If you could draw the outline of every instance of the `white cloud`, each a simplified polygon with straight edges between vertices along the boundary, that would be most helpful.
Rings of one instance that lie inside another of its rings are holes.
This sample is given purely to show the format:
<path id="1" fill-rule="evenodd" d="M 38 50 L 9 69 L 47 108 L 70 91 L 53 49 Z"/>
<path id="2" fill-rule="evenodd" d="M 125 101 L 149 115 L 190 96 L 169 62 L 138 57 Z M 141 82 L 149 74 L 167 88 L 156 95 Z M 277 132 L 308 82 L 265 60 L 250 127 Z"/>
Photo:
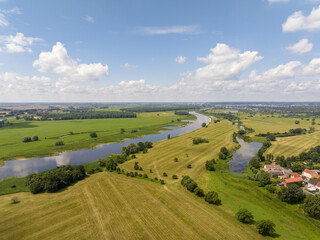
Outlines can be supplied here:
<path id="1" fill-rule="evenodd" d="M 94 18 L 91 16 L 86 16 L 85 15 L 84 20 L 90 23 L 94 23 Z"/>
<path id="2" fill-rule="evenodd" d="M 41 52 L 38 59 L 34 61 L 33 66 L 38 69 L 39 72 L 48 72 L 51 70 L 55 73 L 64 77 L 64 81 L 87 81 L 98 80 L 100 77 L 109 75 L 109 69 L 107 65 L 102 66 L 102 63 L 80 64 L 76 61 L 69 57 L 67 51 L 64 47 L 62 43 L 57 42 L 53 47 L 51 52 Z"/>
<path id="3" fill-rule="evenodd" d="M 183 56 L 179 56 L 175 58 L 175 62 L 180 64 L 184 63 L 187 59 L 187 57 Z"/>
<path id="4" fill-rule="evenodd" d="M 13 15 L 18 15 L 22 14 L 22 11 L 18 8 L 12 8 L 14 9 L 5 10 L 1 10 L 0 8 L 0 26 L 4 27 L 9 25 L 10 24 L 7 18 L 8 16 Z"/>
<path id="5" fill-rule="evenodd" d="M 129 69 L 137 67 L 133 65 L 128 63 L 123 63 L 125 64 L 121 65 L 122 68 Z"/>
<path id="6" fill-rule="evenodd" d="M 313 44 L 309 42 L 309 40 L 305 38 L 303 39 L 302 39 L 293 45 L 292 45 L 286 48 L 292 53 L 296 54 L 305 54 L 310 52 L 313 48 Z"/>
<path id="7" fill-rule="evenodd" d="M 283 32 L 292 32 L 300 30 L 314 31 L 320 29 L 320 6 L 317 7 L 319 8 L 313 8 L 309 15 L 307 16 L 303 15 L 303 12 L 301 11 L 294 12 L 292 15 L 287 18 L 286 22 L 282 24 L 282 28 Z"/>
<path id="8" fill-rule="evenodd" d="M 215 48 L 210 49 L 210 54 L 206 57 L 198 57 L 197 60 L 209 64 L 204 67 L 197 69 L 194 77 L 198 80 L 209 80 L 213 81 L 218 80 L 231 80 L 236 78 L 254 63 L 262 59 L 264 57 L 258 56 L 258 51 L 246 51 L 241 54 L 240 50 L 231 48 L 227 45 L 222 43 L 218 43 Z"/>
<path id="9" fill-rule="evenodd" d="M 29 47 L 31 46 L 36 42 L 40 42 L 44 40 L 40 38 L 26 37 L 25 37 L 23 33 L 17 33 L 15 36 L 11 35 L 7 36 L 3 35 L 0 35 L 0 44 L 4 44 L 3 50 L 10 53 L 15 53 L 28 52 L 32 52 L 31 48 Z"/>
<path id="10" fill-rule="evenodd" d="M 201 32 L 198 26 L 193 25 L 187 26 L 178 25 L 176 26 L 158 27 L 143 27 L 139 28 L 138 32 L 142 34 L 149 35 L 156 35 L 175 34 L 198 34 Z"/>

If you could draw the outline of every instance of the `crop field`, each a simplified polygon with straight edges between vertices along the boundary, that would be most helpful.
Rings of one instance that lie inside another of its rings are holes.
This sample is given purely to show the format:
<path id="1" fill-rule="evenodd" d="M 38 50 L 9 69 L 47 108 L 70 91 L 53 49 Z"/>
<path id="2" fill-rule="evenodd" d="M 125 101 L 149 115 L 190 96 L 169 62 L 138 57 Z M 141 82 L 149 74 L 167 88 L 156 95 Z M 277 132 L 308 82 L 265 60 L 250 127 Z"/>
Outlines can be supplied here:
<path id="1" fill-rule="evenodd" d="M 176 119 L 191 119 L 195 116 L 178 116 L 171 112 L 159 112 L 157 113 L 146 113 L 138 114 L 138 118 L 108 119 L 96 119 L 74 120 L 48 121 L 39 121 L 11 120 L 15 125 L 0 129 L 0 161 L 5 160 L 21 158 L 27 158 L 52 155 L 61 151 L 81 149 L 94 147 L 99 144 L 111 142 L 116 142 L 126 138 L 131 138 L 147 134 L 154 133 L 160 130 L 165 126 L 179 125 L 183 124 Z M 21 139 L 25 136 L 39 136 L 39 141 L 23 143 Z M 54 146 L 57 140 L 63 140 L 65 145 L 61 146 Z M 90 132 L 97 132 L 98 136 L 96 139 L 89 136 Z M 122 127 L 126 132 L 122 134 L 119 132 Z M 138 130 L 133 134 L 131 130 Z"/>
<path id="2" fill-rule="evenodd" d="M 307 151 L 313 147 L 320 145 L 320 132 L 318 131 L 313 133 L 306 135 L 295 136 L 282 138 L 277 138 L 276 142 L 272 142 L 272 146 L 266 151 L 266 153 L 270 153 L 274 155 L 275 156 L 283 156 L 287 157 L 292 156 L 296 156 L 305 151 Z"/>

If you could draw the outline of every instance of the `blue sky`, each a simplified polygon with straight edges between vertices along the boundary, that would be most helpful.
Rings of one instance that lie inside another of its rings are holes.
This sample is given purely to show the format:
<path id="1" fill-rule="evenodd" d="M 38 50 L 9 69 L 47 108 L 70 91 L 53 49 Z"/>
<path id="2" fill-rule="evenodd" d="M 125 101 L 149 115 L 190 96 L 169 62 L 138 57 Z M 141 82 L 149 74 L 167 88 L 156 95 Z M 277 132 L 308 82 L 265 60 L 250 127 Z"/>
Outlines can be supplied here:
<path id="1" fill-rule="evenodd" d="M 163 1 L 144 0 L 128 1 L 38 0 L 0 0 L 0 102 L 43 101 L 147 101 L 320 101 L 320 8 L 320 0 L 230 0 L 226 1 L 200 0 L 175 0 Z"/>

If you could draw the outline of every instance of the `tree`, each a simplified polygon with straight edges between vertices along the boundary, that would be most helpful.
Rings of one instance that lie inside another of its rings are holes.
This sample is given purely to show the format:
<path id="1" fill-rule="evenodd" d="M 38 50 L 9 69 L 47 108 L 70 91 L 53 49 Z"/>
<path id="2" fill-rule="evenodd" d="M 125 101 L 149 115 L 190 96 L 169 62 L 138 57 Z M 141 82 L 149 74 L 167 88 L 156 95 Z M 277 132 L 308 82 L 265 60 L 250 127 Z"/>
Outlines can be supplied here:
<path id="1" fill-rule="evenodd" d="M 145 173 L 143 176 L 143 178 L 148 178 L 148 175 Z"/>
<path id="2" fill-rule="evenodd" d="M 172 175 L 172 179 L 178 179 L 177 175 Z"/>
<path id="3" fill-rule="evenodd" d="M 208 192 L 205 196 L 205 201 L 211 204 L 218 205 L 222 204 L 221 203 L 221 200 L 219 198 L 217 193 L 213 191 Z"/>
<path id="4" fill-rule="evenodd" d="M 214 159 L 206 161 L 205 168 L 206 166 L 206 170 L 211 171 L 215 171 L 214 163 L 215 164 L 216 163 Z"/>
<path id="5" fill-rule="evenodd" d="M 258 169 L 260 168 L 260 161 L 261 161 L 259 157 L 258 156 L 254 156 L 253 159 L 252 157 L 249 163 L 249 166 L 250 164 L 253 168 Z"/>
<path id="6" fill-rule="evenodd" d="M 64 145 L 64 142 L 62 140 L 58 140 L 55 144 L 56 146 L 60 146 Z"/>
<path id="7" fill-rule="evenodd" d="M 192 166 L 193 165 L 189 164 L 188 163 L 187 168 L 192 168 Z"/>
<path id="8" fill-rule="evenodd" d="M 259 187 L 263 187 L 271 183 L 271 181 L 270 177 L 271 177 L 270 173 L 262 171 L 259 173 L 258 174 L 257 178 L 259 183 L 259 185 L 258 183 Z"/>
<path id="9" fill-rule="evenodd" d="M 39 137 L 37 136 L 33 136 L 32 139 L 34 141 L 38 141 L 39 139 Z"/>
<path id="10" fill-rule="evenodd" d="M 308 195 L 306 199 L 305 198 L 304 209 L 305 213 L 306 213 L 311 217 L 318 219 L 320 219 L 320 197 L 311 195 Z"/>
<path id="11" fill-rule="evenodd" d="M 163 172 L 163 176 L 166 177 L 168 176 L 166 172 Z"/>
<path id="12" fill-rule="evenodd" d="M 19 197 L 12 197 L 11 199 L 11 203 L 14 204 L 16 204 L 20 202 L 18 198 Z"/>
<path id="13" fill-rule="evenodd" d="M 270 220 L 262 220 L 258 222 L 257 221 L 256 227 L 259 233 L 263 235 L 270 235 L 274 233 L 275 233 L 275 224 Z"/>
<path id="14" fill-rule="evenodd" d="M 198 187 L 197 183 L 193 180 L 187 185 L 187 190 L 191 191 L 189 192 L 194 192 L 194 190 Z"/>
<path id="15" fill-rule="evenodd" d="M 178 158 L 176 156 L 174 159 L 174 162 L 178 162 Z"/>
<path id="16" fill-rule="evenodd" d="M 134 164 L 134 170 L 139 170 L 140 168 L 139 164 L 140 163 L 136 162 Z"/>
<path id="17" fill-rule="evenodd" d="M 218 153 L 219 159 L 226 160 L 227 158 L 227 156 L 221 152 Z"/>
<path id="18" fill-rule="evenodd" d="M 274 192 L 278 189 L 273 185 L 267 185 L 266 188 L 266 190 L 270 192 L 271 193 L 276 193 Z"/>
<path id="19" fill-rule="evenodd" d="M 295 184 L 288 184 L 288 186 L 287 187 L 283 187 L 279 193 L 279 197 L 282 201 L 287 202 L 292 204 L 301 202 L 304 198 L 304 196 L 303 192 L 301 188 Z"/>
<path id="20" fill-rule="evenodd" d="M 199 197 L 204 197 L 205 195 L 203 190 L 199 187 L 198 187 L 194 189 L 194 193 Z"/>
<path id="21" fill-rule="evenodd" d="M 117 165 L 118 165 L 113 159 L 109 158 L 106 160 L 106 169 L 109 171 L 115 171 L 117 169 Z"/>
<path id="22" fill-rule="evenodd" d="M 171 137 L 171 135 L 169 133 L 167 136 L 167 139 L 170 139 Z"/>
<path id="23" fill-rule="evenodd" d="M 229 152 L 227 148 L 226 147 L 222 147 L 220 150 L 220 152 L 224 154 L 224 155 L 228 155 Z"/>
<path id="24" fill-rule="evenodd" d="M 204 121 L 201 125 L 202 127 L 206 127 L 206 123 Z"/>
<path id="25" fill-rule="evenodd" d="M 120 132 L 122 135 L 125 131 L 125 129 L 121 128 Z"/>
<path id="26" fill-rule="evenodd" d="M 22 142 L 31 142 L 31 140 L 32 142 L 31 137 L 27 136 L 22 138 Z"/>
<path id="27" fill-rule="evenodd" d="M 97 133 L 96 132 L 92 132 L 91 134 L 90 132 L 90 137 L 92 138 L 96 138 L 97 137 Z"/>
<path id="28" fill-rule="evenodd" d="M 304 171 L 305 167 L 303 164 L 300 163 L 296 163 L 296 162 L 292 164 L 291 170 L 294 172 L 302 173 Z"/>
<path id="29" fill-rule="evenodd" d="M 295 124 L 299 124 L 301 122 L 297 120 L 296 119 Z"/>
<path id="30" fill-rule="evenodd" d="M 254 218 L 252 213 L 246 209 L 242 208 L 244 209 L 239 209 L 237 213 L 236 214 L 236 218 L 241 222 L 247 224 L 253 223 L 254 222 Z"/>

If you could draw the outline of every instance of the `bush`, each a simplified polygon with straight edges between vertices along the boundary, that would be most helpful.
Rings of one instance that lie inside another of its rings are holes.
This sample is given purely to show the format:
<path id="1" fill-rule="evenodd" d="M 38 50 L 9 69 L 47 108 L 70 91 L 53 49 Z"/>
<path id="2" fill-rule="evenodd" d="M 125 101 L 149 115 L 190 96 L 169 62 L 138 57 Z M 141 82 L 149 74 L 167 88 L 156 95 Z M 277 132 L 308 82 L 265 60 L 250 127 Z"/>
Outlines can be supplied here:
<path id="1" fill-rule="evenodd" d="M 148 176 L 145 172 L 145 174 L 143 174 L 143 178 L 148 178 Z"/>
<path id="2" fill-rule="evenodd" d="M 226 160 L 227 158 L 227 156 L 221 152 L 218 153 L 219 159 Z"/>
<path id="3" fill-rule="evenodd" d="M 207 139 L 199 137 L 193 139 L 193 144 L 206 143 L 210 142 L 207 140 Z"/>
<path id="4" fill-rule="evenodd" d="M 214 164 L 217 162 L 213 159 L 211 160 L 206 161 L 205 168 L 206 166 L 206 170 L 211 171 L 215 171 L 215 169 Z"/>
<path id="5" fill-rule="evenodd" d="M 187 168 L 192 168 L 192 166 L 193 165 L 189 164 L 188 163 Z"/>
<path id="6" fill-rule="evenodd" d="M 11 199 L 11 203 L 14 204 L 16 204 L 20 202 L 18 198 L 19 197 L 12 197 Z"/>
<path id="7" fill-rule="evenodd" d="M 39 139 L 39 137 L 37 136 L 33 136 L 32 139 L 34 141 L 38 141 Z"/>
<path id="8" fill-rule="evenodd" d="M 277 188 L 273 185 L 267 185 L 266 188 L 266 190 L 270 192 L 271 193 L 275 193 L 275 192 Z"/>
<path id="9" fill-rule="evenodd" d="M 178 162 L 178 158 L 176 156 L 174 159 L 174 162 Z"/>
<path id="10" fill-rule="evenodd" d="M 258 156 L 254 156 L 253 159 L 252 157 L 249 163 L 249 165 L 256 169 L 259 169 L 260 168 L 260 164 L 261 160 Z"/>
<path id="11" fill-rule="evenodd" d="M 222 147 L 220 150 L 220 152 L 224 154 L 224 155 L 228 155 L 229 152 L 227 148 L 226 147 Z"/>
<path id="12" fill-rule="evenodd" d="M 271 181 L 270 177 L 271 177 L 270 173 L 262 171 L 259 174 L 258 172 L 257 178 L 259 187 L 263 187 L 271 183 Z"/>
<path id="13" fill-rule="evenodd" d="M 191 192 L 193 192 L 198 186 L 196 182 L 188 176 L 183 176 L 182 181 L 181 179 L 181 184 L 185 187 Z"/>
<path id="14" fill-rule="evenodd" d="M 140 168 L 139 164 L 140 163 L 136 162 L 134 164 L 134 170 L 139 170 Z"/>
<path id="15" fill-rule="evenodd" d="M 217 193 L 213 191 L 208 192 L 205 196 L 205 201 L 211 204 L 218 205 L 222 204 L 221 203 L 221 200 L 219 198 Z"/>
<path id="16" fill-rule="evenodd" d="M 177 175 L 172 175 L 172 179 L 178 179 Z"/>
<path id="17" fill-rule="evenodd" d="M 27 136 L 22 138 L 22 142 L 31 142 L 32 140 L 30 139 L 32 138 Z"/>
<path id="18" fill-rule="evenodd" d="M 165 181 L 161 179 L 160 182 L 163 186 L 165 183 Z"/>
<path id="19" fill-rule="evenodd" d="M 201 125 L 202 127 L 206 127 L 207 126 L 205 122 L 204 121 Z"/>
<path id="20" fill-rule="evenodd" d="M 254 222 L 254 218 L 252 213 L 246 209 L 239 209 L 237 213 L 236 214 L 236 218 L 241 222 L 247 224 L 253 223 Z"/>
<path id="21" fill-rule="evenodd" d="M 205 195 L 203 190 L 199 187 L 197 187 L 196 189 L 195 187 L 194 193 L 199 197 L 204 197 Z"/>
<path id="22" fill-rule="evenodd" d="M 60 146 L 64 145 L 64 142 L 61 140 L 57 141 L 55 144 L 56 146 Z"/>
<path id="23" fill-rule="evenodd" d="M 270 220 L 262 220 L 258 222 L 257 221 L 256 227 L 259 233 L 263 235 L 270 235 L 274 233 L 275 233 L 275 224 Z"/>
<path id="24" fill-rule="evenodd" d="M 92 132 L 91 134 L 90 132 L 90 137 L 92 138 L 96 138 L 98 136 L 96 132 Z"/>
<path id="25" fill-rule="evenodd" d="M 164 172 L 163 175 L 165 177 L 167 177 L 168 176 L 166 172 Z"/>
<path id="26" fill-rule="evenodd" d="M 118 165 L 112 158 L 108 158 L 106 161 L 105 165 L 107 170 L 110 171 L 114 171 L 116 170 Z"/>

